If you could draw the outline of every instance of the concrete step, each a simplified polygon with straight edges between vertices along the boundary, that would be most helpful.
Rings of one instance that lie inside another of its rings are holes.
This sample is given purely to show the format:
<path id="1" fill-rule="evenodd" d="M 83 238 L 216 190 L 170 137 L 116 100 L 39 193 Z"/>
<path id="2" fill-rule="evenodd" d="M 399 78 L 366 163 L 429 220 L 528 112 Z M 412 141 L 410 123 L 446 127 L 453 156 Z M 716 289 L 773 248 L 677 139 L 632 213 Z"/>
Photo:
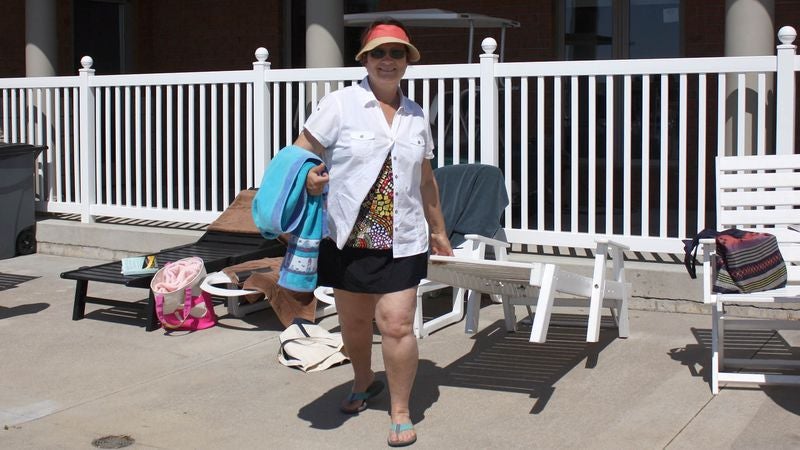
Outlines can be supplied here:
<path id="1" fill-rule="evenodd" d="M 163 249 L 196 241 L 204 232 L 205 225 L 189 224 L 177 224 L 170 222 L 132 221 L 81 223 L 78 219 L 46 217 L 38 217 L 36 227 L 37 253 L 95 259 L 108 261 L 155 252 Z"/>

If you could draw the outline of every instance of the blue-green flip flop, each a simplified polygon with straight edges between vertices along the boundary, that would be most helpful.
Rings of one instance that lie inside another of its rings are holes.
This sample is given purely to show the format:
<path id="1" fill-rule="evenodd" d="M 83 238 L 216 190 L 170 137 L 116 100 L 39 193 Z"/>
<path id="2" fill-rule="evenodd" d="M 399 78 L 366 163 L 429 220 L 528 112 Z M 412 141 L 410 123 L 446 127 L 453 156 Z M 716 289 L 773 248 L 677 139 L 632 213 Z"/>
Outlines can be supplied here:
<path id="1" fill-rule="evenodd" d="M 368 406 L 368 400 L 382 393 L 385 387 L 384 383 L 379 380 L 374 380 L 364 392 L 351 392 L 345 402 L 349 404 L 356 401 L 361 401 L 358 407 L 351 409 L 340 406 L 340 412 L 347 414 L 356 414 L 365 410 Z"/>
<path id="2" fill-rule="evenodd" d="M 415 429 L 412 423 L 395 424 L 394 423 L 390 425 L 390 432 L 394 432 L 396 436 L 402 432 L 411 430 Z M 412 439 L 404 441 L 392 441 L 387 439 L 387 444 L 391 447 L 403 447 L 411 445 L 415 443 L 417 439 L 416 434 Z"/>

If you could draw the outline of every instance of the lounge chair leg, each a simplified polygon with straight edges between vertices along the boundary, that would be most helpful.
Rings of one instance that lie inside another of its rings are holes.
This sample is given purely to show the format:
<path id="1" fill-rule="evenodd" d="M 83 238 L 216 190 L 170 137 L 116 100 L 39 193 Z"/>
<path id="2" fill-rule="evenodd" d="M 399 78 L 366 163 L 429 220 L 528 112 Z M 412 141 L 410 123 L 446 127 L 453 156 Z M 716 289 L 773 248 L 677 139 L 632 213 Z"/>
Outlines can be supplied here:
<path id="1" fill-rule="evenodd" d="M 625 338 L 629 337 L 630 330 L 628 309 L 629 299 L 630 294 L 628 291 L 627 287 L 625 287 L 625 292 L 617 310 L 617 318 L 618 336 L 621 338 Z"/>
<path id="2" fill-rule="evenodd" d="M 423 292 L 422 294 L 418 288 L 416 296 L 416 307 L 413 326 L 413 330 L 416 338 L 420 339 L 426 337 L 423 335 L 424 331 L 424 321 L 422 313 L 422 308 Z"/>
<path id="3" fill-rule="evenodd" d="M 541 343 L 545 342 L 553 307 L 556 284 L 556 275 L 557 267 L 553 264 L 546 264 L 544 267 L 539 295 L 536 306 L 536 310 L 533 319 L 531 334 L 529 341 L 536 343 Z"/>
<path id="4" fill-rule="evenodd" d="M 613 278 L 621 284 L 623 290 L 622 299 L 616 302 L 617 308 L 617 319 L 618 337 L 625 338 L 629 337 L 629 315 L 628 310 L 630 302 L 631 288 L 630 290 L 626 280 L 626 273 L 624 265 L 624 253 L 619 247 L 613 246 L 611 251 L 613 270 Z"/>
<path id="5" fill-rule="evenodd" d="M 480 313 L 481 293 L 470 289 L 467 293 L 467 303 L 466 310 L 465 331 L 466 334 L 473 334 L 477 332 Z"/>
<path id="6" fill-rule="evenodd" d="M 722 324 L 720 322 L 720 304 L 712 304 L 712 328 L 711 332 L 712 344 L 711 369 L 712 367 L 711 382 L 712 395 L 717 395 L 719 392 L 719 373 L 722 360 L 721 349 L 724 345 L 721 338 L 720 328 Z"/>
<path id="7" fill-rule="evenodd" d="M 78 280 L 76 286 L 73 310 L 72 320 L 76 321 L 84 318 L 85 313 L 86 297 L 88 284 L 88 280 Z"/>
<path id="8" fill-rule="evenodd" d="M 153 294 L 151 290 L 148 297 L 148 301 L 146 309 L 146 331 L 152 331 L 157 329 L 161 326 L 156 317 L 155 310 L 155 302 Z"/>
<path id="9" fill-rule="evenodd" d="M 503 300 L 502 305 L 504 312 L 505 325 L 507 332 L 516 332 L 516 323 L 515 306 L 511 302 L 511 298 L 506 296 Z"/>
<path id="10" fill-rule="evenodd" d="M 606 284 L 605 274 L 608 249 L 608 244 L 604 243 L 598 243 L 596 251 L 592 285 L 592 289 L 589 306 L 589 314 L 587 332 L 587 342 L 598 342 L 602 311 L 602 306 L 605 294 Z"/>

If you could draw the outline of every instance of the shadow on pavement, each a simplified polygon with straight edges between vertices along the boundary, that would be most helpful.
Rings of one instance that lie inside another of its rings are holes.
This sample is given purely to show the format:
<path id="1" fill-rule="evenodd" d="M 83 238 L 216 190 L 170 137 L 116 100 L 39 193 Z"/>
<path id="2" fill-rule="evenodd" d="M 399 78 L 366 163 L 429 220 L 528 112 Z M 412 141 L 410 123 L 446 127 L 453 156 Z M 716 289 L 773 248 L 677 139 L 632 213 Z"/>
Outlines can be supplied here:
<path id="1" fill-rule="evenodd" d="M 0 319 L 4 319 L 17 316 L 29 314 L 35 314 L 47 308 L 51 305 L 47 303 L 33 303 L 31 304 L 19 305 L 12 307 L 4 307 L 0 306 Z"/>
<path id="2" fill-rule="evenodd" d="M 800 349 L 793 347 L 775 330 L 725 330 L 725 349 L 726 357 L 758 360 L 759 358 L 796 360 L 800 359 Z M 684 347 L 671 349 L 668 354 L 675 360 L 687 366 L 692 376 L 700 376 L 706 382 L 711 383 L 711 362 L 712 333 L 711 329 L 693 328 L 691 330 L 698 344 L 688 344 Z M 797 394 L 797 387 L 779 386 L 770 385 L 766 386 L 742 386 L 732 385 L 724 389 L 760 389 L 765 393 L 778 405 L 795 414 L 800 416 L 800 398 Z M 799 370 L 776 370 L 776 373 L 800 374 Z"/>
<path id="3" fill-rule="evenodd" d="M 554 384 L 564 375 L 585 360 L 584 368 L 596 367 L 599 353 L 617 337 L 617 330 L 601 329 L 599 343 L 586 343 L 586 317 L 563 314 L 553 314 L 546 342 L 541 344 L 529 342 L 530 326 L 520 322 L 517 333 L 507 333 L 501 320 L 484 329 L 473 337 L 475 344 L 470 352 L 443 369 L 442 385 L 469 388 L 525 393 L 537 399 L 531 410 L 531 415 L 542 412 L 555 391 Z"/>
<path id="4" fill-rule="evenodd" d="M 19 275 L 4 273 L 0 272 L 0 291 L 11 289 L 25 282 L 39 278 L 40 277 L 33 276 Z"/>

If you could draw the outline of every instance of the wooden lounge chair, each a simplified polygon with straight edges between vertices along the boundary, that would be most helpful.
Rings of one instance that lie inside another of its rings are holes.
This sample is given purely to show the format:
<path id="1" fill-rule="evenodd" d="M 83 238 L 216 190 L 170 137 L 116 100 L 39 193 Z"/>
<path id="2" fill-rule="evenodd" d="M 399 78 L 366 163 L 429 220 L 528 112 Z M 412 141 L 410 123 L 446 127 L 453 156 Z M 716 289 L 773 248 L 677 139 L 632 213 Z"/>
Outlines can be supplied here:
<path id="1" fill-rule="evenodd" d="M 495 249 L 497 260 L 436 256 L 431 256 L 428 272 L 429 279 L 479 292 L 501 296 L 506 327 L 509 332 L 516 331 L 515 305 L 535 306 L 530 342 L 545 342 L 553 307 L 557 305 L 588 307 L 587 342 L 598 342 L 602 308 L 609 307 L 618 329 L 619 337 L 626 338 L 629 334 L 628 306 L 631 289 L 625 278 L 623 250 L 628 247 L 608 240 L 597 240 L 593 276 L 579 275 L 563 269 L 551 263 L 508 261 L 501 244 L 495 241 L 489 242 Z M 469 296 L 467 322 L 477 322 L 479 296 Z M 556 293 L 571 295 L 577 298 L 555 298 Z M 485 238 L 467 235 L 469 239 L 480 240 Z"/>
<path id="2" fill-rule="evenodd" d="M 800 321 L 735 317 L 726 310 L 726 306 L 792 303 L 800 303 L 800 228 L 792 229 L 800 220 L 800 154 L 793 155 L 721 156 L 716 158 L 717 207 L 717 229 L 738 228 L 770 233 L 776 236 L 780 250 L 787 267 L 788 285 L 783 288 L 745 294 L 720 294 L 712 292 L 712 285 L 716 277 L 715 266 L 716 247 L 714 239 L 702 239 L 704 259 L 703 292 L 704 302 L 712 306 L 712 367 L 711 386 L 713 394 L 718 394 L 720 383 L 800 384 L 800 375 L 781 373 L 783 369 L 800 368 L 800 361 L 785 359 L 765 359 L 753 354 L 738 358 L 726 357 L 725 339 L 727 330 L 771 330 L 800 329 Z"/>
<path id="3" fill-rule="evenodd" d="M 239 193 L 234 201 L 207 230 L 197 242 L 163 250 L 155 254 L 159 266 L 190 256 L 198 256 L 204 260 L 207 272 L 213 272 L 238 263 L 258 258 L 282 256 L 285 252 L 285 246 L 277 240 L 266 240 L 257 232 L 250 216 L 250 204 L 255 191 L 246 190 Z M 94 266 L 80 268 L 62 273 L 61 278 L 76 280 L 76 286 L 72 320 L 80 320 L 85 316 L 85 303 L 90 303 L 143 311 L 146 318 L 146 331 L 152 331 L 159 327 L 155 314 L 154 297 L 150 291 L 146 305 L 136 302 L 94 297 L 87 295 L 89 281 L 117 284 L 149 290 L 153 274 L 126 276 L 121 274 L 121 260 Z"/>

